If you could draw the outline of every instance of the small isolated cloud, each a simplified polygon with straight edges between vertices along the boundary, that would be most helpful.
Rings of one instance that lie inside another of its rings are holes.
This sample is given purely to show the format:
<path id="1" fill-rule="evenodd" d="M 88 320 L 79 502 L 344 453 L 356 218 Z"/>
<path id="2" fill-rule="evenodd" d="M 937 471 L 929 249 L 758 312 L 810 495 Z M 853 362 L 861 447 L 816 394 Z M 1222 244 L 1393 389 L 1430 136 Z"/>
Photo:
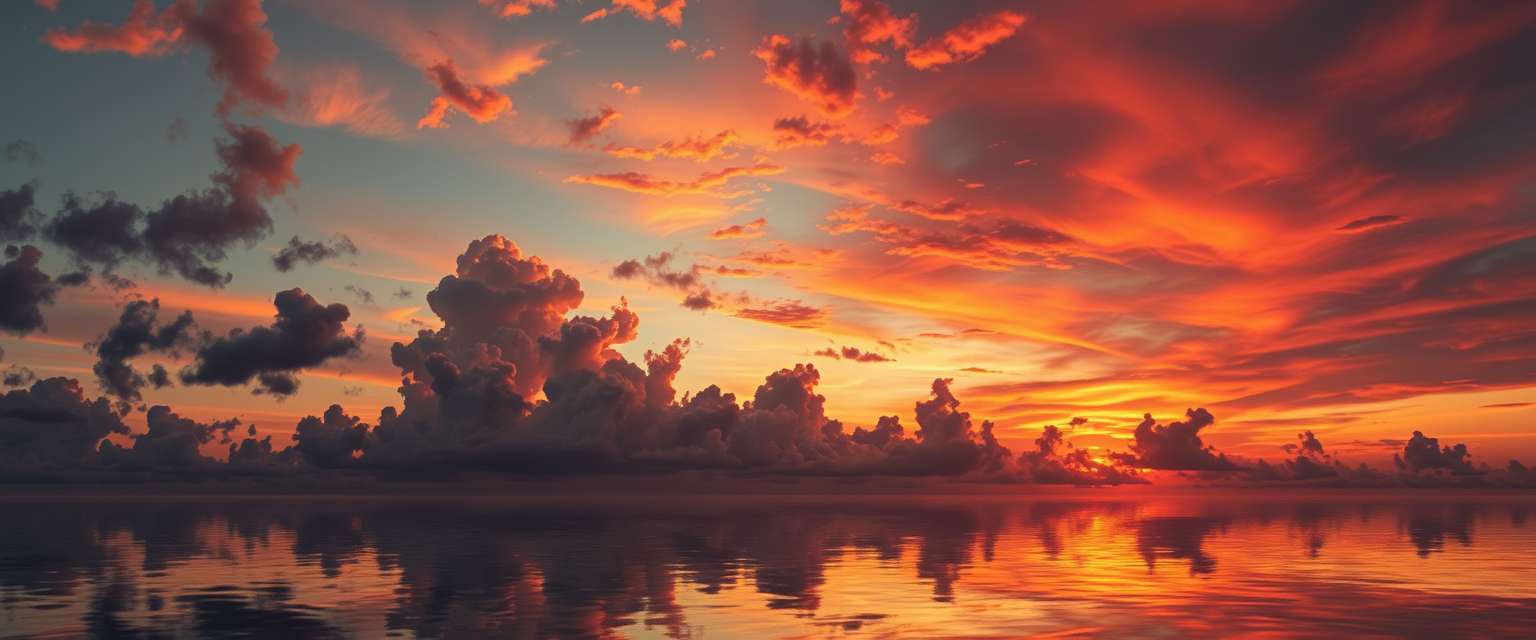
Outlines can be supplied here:
<path id="1" fill-rule="evenodd" d="M 662 21 L 673 27 L 681 27 L 683 19 L 682 15 L 688 0 L 672 0 L 664 3 L 659 0 L 612 0 L 610 7 L 597 9 L 583 17 L 581 22 L 586 23 L 595 21 L 626 11 L 645 21 Z"/>
<path id="2" fill-rule="evenodd" d="M 615 81 L 609 86 L 616 92 L 626 95 L 637 95 L 642 91 L 642 87 L 637 85 L 627 86 L 623 82 Z"/>
<path id="3" fill-rule="evenodd" d="M 1350 221 L 1335 230 L 1342 233 L 1359 233 L 1404 222 L 1402 217 L 1394 215 L 1375 215 Z"/>
<path id="4" fill-rule="evenodd" d="M 511 99 L 490 85 L 472 85 L 461 79 L 452 60 L 446 60 L 427 68 L 426 76 L 439 88 L 440 95 L 433 99 L 428 111 L 417 123 L 417 128 L 440 128 L 448 126 L 445 120 L 450 109 L 458 110 L 477 122 L 484 124 L 495 120 L 503 115 L 515 114 Z"/>
<path id="5" fill-rule="evenodd" d="M 345 255 L 358 255 L 358 249 L 347 235 L 339 235 L 328 243 L 323 241 L 304 241 L 296 236 L 292 237 L 287 245 L 273 257 L 273 265 L 279 272 L 288 272 L 301 263 L 311 265 Z"/>
<path id="6" fill-rule="evenodd" d="M 854 347 L 844 346 L 839 348 L 830 347 L 815 351 L 813 355 L 830 358 L 836 360 L 845 360 L 864 363 L 893 362 L 893 358 L 874 351 L 865 351 Z"/>
<path id="7" fill-rule="evenodd" d="M 870 158 L 873 163 L 884 165 L 904 165 L 905 161 L 899 156 L 890 152 L 880 151 L 872 154 Z"/>
<path id="8" fill-rule="evenodd" d="M 388 105 L 390 94 L 387 88 L 374 90 L 365 87 L 357 69 L 350 66 L 335 66 L 311 70 L 303 75 L 295 98 L 287 109 L 278 114 L 281 119 L 296 125 L 315 127 L 343 127 L 354 133 L 366 136 L 389 137 L 401 134 L 405 126 Z"/>
<path id="9" fill-rule="evenodd" d="M 614 109 L 604 106 L 596 115 L 567 121 L 570 133 L 568 141 L 572 144 L 577 144 L 585 142 L 596 136 L 618 119 L 623 116 Z"/>
<path id="10" fill-rule="evenodd" d="M 531 15 L 534 9 L 553 10 L 556 6 L 555 0 L 479 0 L 481 5 L 489 7 L 500 17 L 505 18 L 519 17 Z"/>
<path id="11" fill-rule="evenodd" d="M 777 149 L 787 149 L 804 146 L 822 146 L 843 133 L 844 129 L 840 124 L 814 121 L 804 116 L 796 116 L 776 119 L 773 124 L 774 140 L 773 147 Z"/>
<path id="12" fill-rule="evenodd" d="M 760 217 L 746 223 L 731 225 L 717 229 L 710 233 L 710 238 L 719 240 L 724 239 L 743 239 L 761 237 L 765 232 L 767 223 L 765 218 Z"/>
<path id="13" fill-rule="evenodd" d="M 827 315 L 824 309 L 807 305 L 798 300 L 767 301 L 756 306 L 737 309 L 735 315 L 742 318 L 797 328 L 814 328 L 820 326 Z"/>

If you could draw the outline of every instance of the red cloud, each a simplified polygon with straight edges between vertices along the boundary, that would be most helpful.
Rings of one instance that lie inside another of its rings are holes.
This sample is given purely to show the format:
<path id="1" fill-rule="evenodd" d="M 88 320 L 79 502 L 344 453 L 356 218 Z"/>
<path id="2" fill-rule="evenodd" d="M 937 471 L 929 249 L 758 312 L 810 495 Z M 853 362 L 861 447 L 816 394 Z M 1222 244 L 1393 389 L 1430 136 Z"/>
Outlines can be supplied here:
<path id="1" fill-rule="evenodd" d="M 448 60 L 427 68 L 427 77 L 438 85 L 441 94 L 433 100 L 427 113 L 417 122 L 417 128 L 439 128 L 447 126 L 445 120 L 448 110 L 453 107 L 480 123 L 492 122 L 506 112 L 513 112 L 512 100 L 489 85 L 469 85 L 459 78 L 453 62 Z"/>
<path id="2" fill-rule="evenodd" d="M 906 55 L 907 64 L 916 69 L 927 69 L 951 63 L 969 61 L 980 57 L 987 48 L 1012 36 L 1026 20 L 1026 15 L 1004 10 L 974 18 L 957 26 L 939 37 L 928 40 L 920 46 L 909 50 Z"/>
<path id="3" fill-rule="evenodd" d="M 856 74 L 851 64 L 832 42 L 823 42 L 819 47 L 808 37 L 801 39 L 798 43 L 786 36 L 776 34 L 767 37 L 753 54 L 766 63 L 764 82 L 781 88 L 815 105 L 828 117 L 841 117 L 853 112 L 858 94 L 856 90 Z"/>
<path id="4" fill-rule="evenodd" d="M 371 136 L 393 136 L 401 133 L 403 125 L 388 105 L 389 91 L 385 88 L 373 92 L 364 86 L 357 70 L 349 66 L 317 69 L 309 72 L 302 78 L 302 88 L 289 109 L 279 114 L 282 119 L 299 125 L 316 127 L 343 126 L 357 134 Z"/>
<path id="5" fill-rule="evenodd" d="M 841 0 L 840 9 L 846 21 L 844 32 L 850 51 L 850 57 L 853 62 L 862 64 L 885 61 L 885 56 L 873 49 L 873 45 L 886 42 L 899 49 L 912 46 L 911 38 L 916 28 L 917 18 L 915 14 L 900 19 L 891 13 L 889 6 L 877 0 Z"/>

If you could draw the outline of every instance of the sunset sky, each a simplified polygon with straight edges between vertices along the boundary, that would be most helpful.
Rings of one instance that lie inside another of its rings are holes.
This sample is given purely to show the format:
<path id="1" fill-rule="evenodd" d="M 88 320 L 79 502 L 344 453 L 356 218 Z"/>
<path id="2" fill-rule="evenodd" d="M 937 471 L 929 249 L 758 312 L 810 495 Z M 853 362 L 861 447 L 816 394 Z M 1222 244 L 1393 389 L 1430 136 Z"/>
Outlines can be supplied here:
<path id="1" fill-rule="evenodd" d="M 55 217 L 70 194 L 85 208 L 113 199 L 150 210 L 181 194 L 216 188 L 263 203 L 273 223 L 227 241 L 227 257 L 202 260 L 229 283 L 198 282 L 149 248 L 115 262 L 83 260 L 42 232 L 0 244 L 35 244 L 51 277 L 94 266 L 90 284 L 60 287 L 39 329 L 0 332 L 1 367 L 75 378 L 95 396 L 94 347 L 131 299 L 159 299 L 161 322 L 188 310 L 212 333 L 272 324 L 274 293 L 299 286 L 322 305 L 343 303 L 366 336 L 359 352 L 296 371 L 296 394 L 206 383 L 143 387 L 143 401 L 201 421 L 240 418 L 285 444 L 299 419 L 338 404 L 371 424 L 385 406 L 400 406 L 401 367 L 391 363 L 391 347 L 444 324 L 426 300 L 471 242 L 496 233 L 581 283 L 574 315 L 605 317 L 623 299 L 639 318 L 638 337 L 612 346 L 632 363 L 688 338 L 676 395 L 714 385 L 747 399 L 772 371 L 813 362 L 827 413 L 850 430 L 894 413 L 906 424 L 936 378 L 949 378 L 962 407 L 1017 453 L 1050 423 L 1077 446 L 1122 451 L 1146 413 L 1165 423 L 1203 406 L 1216 418 L 1199 436 L 1231 457 L 1277 459 L 1309 429 L 1342 461 L 1389 465 L 1413 431 L 1468 445 L 1479 463 L 1536 458 L 1536 64 L 1536 4 L 1483 2 L 1002 2 L 630 0 L 179 0 L 12 0 L 0 8 L 1 190 L 32 189 L 38 221 Z M 146 352 L 132 361 L 141 373 L 160 363 L 175 376 L 193 361 L 188 349 Z M 295 236 L 308 251 L 282 272 L 273 261 Z M 242 156 L 257 135 L 271 137 L 278 156 Z M 133 281 L 114 288 L 103 271 Z"/>

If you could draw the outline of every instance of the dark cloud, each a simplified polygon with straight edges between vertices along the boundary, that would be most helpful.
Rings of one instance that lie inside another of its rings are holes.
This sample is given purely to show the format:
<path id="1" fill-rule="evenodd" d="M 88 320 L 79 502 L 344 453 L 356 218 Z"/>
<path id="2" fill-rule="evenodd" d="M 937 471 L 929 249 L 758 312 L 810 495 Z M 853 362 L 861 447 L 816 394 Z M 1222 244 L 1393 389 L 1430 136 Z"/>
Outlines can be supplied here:
<path id="1" fill-rule="evenodd" d="M 4 155 L 7 162 L 23 164 L 30 168 L 39 168 L 43 162 L 42 154 L 38 146 L 30 141 L 18 139 L 7 143 L 4 149 Z"/>
<path id="2" fill-rule="evenodd" d="M 1132 470 L 1093 458 L 1088 450 L 1076 448 L 1065 440 L 1064 431 L 1054 425 L 1047 425 L 1042 431 L 1042 435 L 1035 440 L 1036 450 L 1023 452 L 1019 458 L 1020 475 L 1027 481 L 1045 484 L 1102 485 L 1114 485 L 1145 482 Z M 1075 427 L 1080 424 L 1079 418 L 1074 418 L 1072 423 Z"/>
<path id="3" fill-rule="evenodd" d="M 301 263 L 311 265 L 345 255 L 358 255 L 358 249 L 347 235 L 339 235 L 329 243 L 322 241 L 303 241 L 297 236 L 292 237 L 287 245 L 272 258 L 274 267 L 281 272 L 288 272 Z"/>
<path id="4" fill-rule="evenodd" d="M 35 208 L 35 186 L 28 182 L 15 189 L 0 191 L 0 241 L 22 241 L 31 239 L 36 234 L 41 215 Z"/>
<path id="5" fill-rule="evenodd" d="M 1376 215 L 1353 220 L 1339 227 L 1336 231 L 1348 233 L 1355 233 L 1400 223 L 1403 219 L 1399 216 L 1393 215 Z"/>
<path id="6" fill-rule="evenodd" d="M 366 289 L 353 285 L 345 285 L 343 289 L 357 297 L 363 304 L 373 304 L 375 299 L 373 293 Z"/>
<path id="7" fill-rule="evenodd" d="M 854 347 L 844 346 L 840 348 L 830 347 L 813 352 L 813 355 L 831 358 L 835 360 L 843 359 L 856 362 L 868 363 L 877 362 L 892 362 L 893 358 L 874 351 L 864 351 Z"/>
<path id="8" fill-rule="evenodd" d="M 35 372 L 28 368 L 15 365 L 10 365 L 0 378 L 0 383 L 7 387 L 18 387 L 31 385 L 37 378 Z"/>
<path id="9" fill-rule="evenodd" d="M 364 338 L 361 327 L 348 334 L 345 324 L 350 317 L 349 309 L 343 304 L 322 305 L 300 288 L 277 292 L 274 301 L 278 314 L 274 325 L 232 330 L 224 337 L 205 336 L 195 355 L 196 361 L 179 374 L 183 384 L 241 386 L 257 379 L 260 391 L 282 396 L 295 393 L 298 382 L 294 374 L 303 369 L 319 366 L 328 360 L 353 356 L 360 350 Z"/>
<path id="10" fill-rule="evenodd" d="M 294 435 L 294 449 L 306 463 L 319 468 L 334 468 L 346 466 L 355 463 L 354 456 L 362 451 L 369 435 L 369 425 L 363 424 L 359 418 L 347 415 L 340 405 L 331 405 L 321 417 L 309 416 L 304 418 L 297 424 Z"/>
<path id="11" fill-rule="evenodd" d="M 764 82 L 781 88 L 817 106 L 823 114 L 832 117 L 841 117 L 853 112 L 857 96 L 857 73 L 850 62 L 833 42 L 822 42 L 819 46 L 808 36 L 797 41 L 787 36 L 775 34 L 767 37 L 753 54 L 765 63 Z"/>
<path id="12" fill-rule="evenodd" d="M 105 335 L 90 346 L 96 353 L 98 360 L 93 370 L 103 391 L 125 402 L 136 402 L 141 399 L 140 389 L 148 382 L 131 364 L 131 360 L 147 352 L 166 352 L 174 354 L 177 350 L 191 346 L 194 337 L 195 325 L 191 311 L 186 311 L 168 323 L 158 323 L 159 299 L 149 301 L 137 300 L 126 304 L 117 323 L 108 329 Z M 169 383 L 162 368 L 152 374 L 157 389 Z"/>
<path id="13" fill-rule="evenodd" d="M 77 263 L 98 265 L 109 272 L 125 260 L 142 255 L 146 246 L 138 228 L 145 215 L 138 206 L 108 197 L 94 206 L 86 207 L 78 197 L 71 195 L 66 197 L 63 207 L 49 220 L 43 235 L 50 241 L 66 249 Z"/>
<path id="14" fill-rule="evenodd" d="M 133 435 L 131 445 L 124 447 L 110 441 L 103 441 L 100 446 L 101 463 L 107 466 L 131 469 L 149 469 L 182 470 L 214 467 L 220 462 L 199 452 L 202 446 L 215 441 L 229 442 L 231 432 L 240 426 L 240 421 L 232 419 L 210 423 L 202 423 L 179 416 L 166 406 L 158 405 L 150 408 L 146 414 L 147 432 Z"/>
<path id="15" fill-rule="evenodd" d="M 19 247 L 12 245 L 6 248 L 5 255 L 8 260 L 0 269 L 0 331 L 8 332 L 18 336 L 24 336 L 32 332 L 46 329 L 40 306 L 53 304 L 58 288 L 52 278 L 38 268 L 42 255 L 41 251 L 30 245 Z"/>
<path id="16" fill-rule="evenodd" d="M 1398 469 L 1412 473 L 1431 472 L 1449 473 L 1455 475 L 1464 475 L 1476 473 L 1467 445 L 1458 443 L 1452 446 L 1440 447 L 1438 438 L 1428 437 L 1419 431 L 1414 431 L 1400 454 L 1393 457 Z"/>
<path id="17" fill-rule="evenodd" d="M 401 299 L 410 299 L 416 296 L 414 292 L 406 288 L 401 287 L 392 294 L 394 298 Z"/>
<path id="18" fill-rule="evenodd" d="M 834 123 L 814 121 L 804 116 L 797 116 L 775 119 L 772 128 L 775 136 L 773 146 L 779 149 L 788 149 L 803 146 L 821 146 L 844 134 L 845 130 L 842 126 Z"/>
<path id="19" fill-rule="evenodd" d="M 1187 421 L 1160 425 L 1148 413 L 1135 430 L 1131 453 L 1117 454 L 1117 458 L 1128 466 L 1140 468 L 1167 470 L 1205 470 L 1210 471 L 1235 470 L 1240 467 L 1203 443 L 1198 435 L 1199 431 L 1214 424 L 1216 418 L 1203 408 L 1186 410 Z"/>
<path id="20" fill-rule="evenodd" d="M 579 144 L 588 141 L 603 131 L 623 115 L 607 106 L 601 108 L 598 114 L 588 117 L 571 120 L 567 123 L 570 131 L 569 142 L 573 144 Z"/>
<path id="21" fill-rule="evenodd" d="M 57 377 L 36 381 L 29 389 L 14 389 L 0 396 L 0 449 L 0 465 L 8 470 L 27 469 L 75 468 L 93 462 L 96 454 L 97 443 L 110 434 L 127 434 L 130 430 L 106 399 L 87 400 L 79 381 Z"/>
<path id="22" fill-rule="evenodd" d="M 297 144 L 281 145 L 263 129 L 240 125 L 226 125 L 226 132 L 231 138 L 216 140 L 216 149 L 224 169 L 212 175 L 215 188 L 178 195 L 147 213 L 134 204 L 122 202 L 108 195 L 98 205 L 86 206 L 76 196 L 67 197 L 62 209 L 44 227 L 44 237 L 68 250 L 76 263 L 96 265 L 109 273 L 127 259 L 142 259 L 154 264 L 163 272 L 177 274 L 193 282 L 212 287 L 223 287 L 233 276 L 216 268 L 234 246 L 253 244 L 269 233 L 273 223 L 263 203 L 299 185 L 293 166 L 303 151 Z"/>

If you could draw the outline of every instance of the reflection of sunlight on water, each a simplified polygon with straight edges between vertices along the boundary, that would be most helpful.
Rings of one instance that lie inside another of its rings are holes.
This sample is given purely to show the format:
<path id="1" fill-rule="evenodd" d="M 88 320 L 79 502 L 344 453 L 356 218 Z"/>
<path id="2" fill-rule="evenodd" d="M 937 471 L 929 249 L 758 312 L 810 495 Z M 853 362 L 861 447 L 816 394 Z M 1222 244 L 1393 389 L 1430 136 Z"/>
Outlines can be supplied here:
<path id="1" fill-rule="evenodd" d="M 325 501 L 11 502 L 12 524 L 0 530 L 0 637 L 130 636 L 140 631 L 183 637 L 284 630 L 280 637 L 541 637 L 545 636 L 726 637 L 1117 635 L 1345 634 L 1514 635 L 1536 623 L 1536 579 L 1531 554 L 1536 528 L 1525 526 L 1531 499 L 1371 497 L 1302 499 L 1144 498 L 1083 502 L 967 499 L 813 501 L 737 500 L 728 505 L 639 504 L 578 507 L 493 502 Z"/>

